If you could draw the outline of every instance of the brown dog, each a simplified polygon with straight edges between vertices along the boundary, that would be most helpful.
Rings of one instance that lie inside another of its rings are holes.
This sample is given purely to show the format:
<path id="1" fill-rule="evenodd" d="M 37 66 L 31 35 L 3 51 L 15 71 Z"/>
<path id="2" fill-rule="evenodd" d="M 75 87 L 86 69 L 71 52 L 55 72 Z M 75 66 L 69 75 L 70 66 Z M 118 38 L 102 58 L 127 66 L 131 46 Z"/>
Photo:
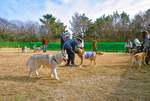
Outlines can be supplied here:
<path id="1" fill-rule="evenodd" d="M 83 63 L 84 58 L 85 59 L 89 59 L 91 61 L 91 65 L 93 61 L 96 66 L 96 56 L 98 55 L 102 55 L 104 54 L 100 52 L 90 51 L 84 51 L 83 49 L 77 48 L 76 51 L 77 55 L 80 57 L 81 61 L 80 65 L 84 64 Z"/>
<path id="2" fill-rule="evenodd" d="M 146 54 L 145 52 L 140 52 L 142 53 L 137 53 L 132 56 L 131 65 L 132 66 L 137 65 L 140 70 L 142 66 L 143 63 L 144 65 Z"/>

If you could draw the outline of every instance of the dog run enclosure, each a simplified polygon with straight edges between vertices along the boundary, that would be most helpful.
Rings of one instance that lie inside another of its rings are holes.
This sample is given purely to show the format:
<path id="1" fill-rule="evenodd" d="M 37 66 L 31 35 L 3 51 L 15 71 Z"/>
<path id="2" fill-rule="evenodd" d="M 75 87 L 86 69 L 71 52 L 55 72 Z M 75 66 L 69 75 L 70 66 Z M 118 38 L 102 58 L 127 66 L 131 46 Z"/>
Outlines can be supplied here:
<path id="1" fill-rule="evenodd" d="M 125 51 L 124 44 L 125 46 L 125 42 L 97 42 L 97 51 L 112 52 L 123 52 Z M 27 46 L 29 48 L 33 49 L 33 47 L 39 47 L 43 44 L 40 42 L 0 42 L 0 48 L 4 47 L 13 48 L 17 48 Z M 48 50 L 60 50 L 60 42 L 49 42 L 48 46 Z M 84 43 L 85 47 L 85 50 L 92 50 L 92 42 L 86 42 Z"/>

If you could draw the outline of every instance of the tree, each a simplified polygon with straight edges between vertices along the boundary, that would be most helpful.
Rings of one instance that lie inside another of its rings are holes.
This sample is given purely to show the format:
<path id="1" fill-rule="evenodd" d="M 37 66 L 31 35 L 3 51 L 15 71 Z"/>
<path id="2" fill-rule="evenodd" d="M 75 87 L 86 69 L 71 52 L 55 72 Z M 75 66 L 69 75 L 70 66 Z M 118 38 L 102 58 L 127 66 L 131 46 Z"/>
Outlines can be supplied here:
<path id="1" fill-rule="evenodd" d="M 48 34 L 55 33 L 56 20 L 55 16 L 54 18 L 52 14 L 45 14 L 47 15 L 43 15 L 43 20 L 41 17 L 40 21 L 45 25 L 48 30 Z"/>
<path id="2" fill-rule="evenodd" d="M 143 16 L 144 16 L 144 25 L 145 29 L 149 31 L 150 33 L 150 9 L 148 9 Z"/>
<path id="3" fill-rule="evenodd" d="M 84 36 L 84 33 L 85 35 L 88 29 L 88 27 L 91 23 L 91 20 L 84 14 L 75 13 L 73 17 L 72 15 L 72 21 L 70 21 L 71 26 L 70 30 L 71 28 L 72 33 L 77 34 L 81 36 Z"/>
<path id="4" fill-rule="evenodd" d="M 0 33 L 2 33 L 2 34 L 10 32 L 10 27 L 13 26 L 8 20 L 1 18 L 0 19 Z"/>
<path id="5" fill-rule="evenodd" d="M 66 27 L 64 24 L 65 23 L 63 23 L 59 20 L 57 20 L 56 25 L 56 38 L 59 38 L 61 33 L 65 31 Z"/>
<path id="6" fill-rule="evenodd" d="M 48 33 L 49 36 L 53 36 L 57 37 L 57 35 L 63 32 L 64 31 L 65 31 L 66 26 L 64 26 L 64 24 L 59 20 L 56 21 L 56 18 L 51 14 L 45 14 L 47 15 L 43 15 L 43 19 L 40 19 L 40 20 L 44 25 L 46 29 L 47 27 Z"/>
<path id="7" fill-rule="evenodd" d="M 120 21 L 120 25 L 121 29 L 120 27 L 120 33 L 122 33 L 122 35 L 120 35 L 119 39 L 124 41 L 128 38 L 130 34 L 129 31 L 130 31 L 129 28 L 130 22 L 129 15 L 127 13 L 123 12 L 120 14 L 120 19 L 121 17 Z"/>

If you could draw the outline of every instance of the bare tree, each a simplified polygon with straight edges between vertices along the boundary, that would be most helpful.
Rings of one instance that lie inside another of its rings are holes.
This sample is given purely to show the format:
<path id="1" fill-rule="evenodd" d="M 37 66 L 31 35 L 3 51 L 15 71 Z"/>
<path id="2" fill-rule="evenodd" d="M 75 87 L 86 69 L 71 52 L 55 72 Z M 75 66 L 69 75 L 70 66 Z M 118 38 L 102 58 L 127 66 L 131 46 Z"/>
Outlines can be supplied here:
<path id="1" fill-rule="evenodd" d="M 70 21 L 71 27 L 72 28 L 70 28 L 72 32 L 76 34 L 81 34 L 79 35 L 84 36 L 83 34 L 87 34 L 86 33 L 88 29 L 88 27 L 91 23 L 91 21 L 88 17 L 87 18 L 85 14 L 83 14 L 75 13 L 73 17 L 72 15 L 72 21 Z"/>

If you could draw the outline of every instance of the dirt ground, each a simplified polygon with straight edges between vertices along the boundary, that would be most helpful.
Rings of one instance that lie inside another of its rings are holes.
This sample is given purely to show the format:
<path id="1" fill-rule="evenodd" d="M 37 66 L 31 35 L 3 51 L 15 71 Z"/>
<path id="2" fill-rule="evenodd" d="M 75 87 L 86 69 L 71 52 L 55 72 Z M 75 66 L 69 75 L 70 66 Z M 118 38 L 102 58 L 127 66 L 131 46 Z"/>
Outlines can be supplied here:
<path id="1" fill-rule="evenodd" d="M 105 53 L 101 56 L 98 56 L 96 62 L 98 63 L 95 65 L 90 65 L 90 61 L 86 60 L 85 59 L 84 64 L 81 68 L 77 67 L 66 67 L 60 66 L 58 69 L 58 75 L 60 79 L 59 81 L 51 79 L 49 74 L 50 70 L 48 68 L 40 69 L 39 74 L 40 72 L 40 78 L 36 78 L 34 75 L 31 79 L 27 77 L 28 71 L 25 64 L 27 60 L 33 53 L 18 53 L 18 50 L 8 51 L 0 50 L 0 101 L 150 101 L 150 71 L 149 67 L 145 67 L 141 70 L 137 70 L 129 66 L 129 55 L 122 53 Z M 54 54 L 58 52 L 49 52 L 47 53 Z M 77 59 L 76 62 L 80 62 Z"/>

